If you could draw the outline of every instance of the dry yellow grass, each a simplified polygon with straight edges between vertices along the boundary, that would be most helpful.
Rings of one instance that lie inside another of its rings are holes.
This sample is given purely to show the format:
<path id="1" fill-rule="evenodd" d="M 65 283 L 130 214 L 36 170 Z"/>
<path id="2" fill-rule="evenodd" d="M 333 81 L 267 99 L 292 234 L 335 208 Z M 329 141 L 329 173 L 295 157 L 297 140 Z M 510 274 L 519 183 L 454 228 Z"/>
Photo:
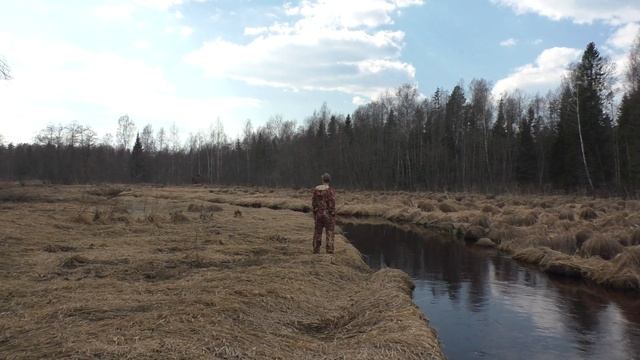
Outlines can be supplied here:
<path id="1" fill-rule="evenodd" d="M 617 287 L 621 282 L 607 280 L 607 276 L 615 276 L 608 269 L 616 253 L 640 242 L 640 201 L 615 199 L 597 199 L 575 196 L 524 196 L 508 195 L 488 196 L 470 193 L 457 194 L 360 191 L 342 191 L 338 190 L 338 214 L 343 216 L 360 217 L 378 217 L 400 224 L 409 223 L 455 234 L 463 237 L 471 226 L 480 226 L 486 230 L 481 234 L 469 234 L 470 241 L 486 236 L 498 245 L 499 250 L 514 253 L 529 248 L 549 248 L 569 257 L 560 261 L 559 269 L 568 261 L 575 267 L 587 266 L 592 260 L 583 258 L 578 254 L 603 256 L 610 260 L 603 260 L 606 265 L 600 270 L 582 269 L 581 273 L 589 273 L 588 278 L 606 286 Z M 276 198 L 285 205 L 280 207 L 293 210 L 309 202 L 310 192 L 304 189 L 300 190 L 279 189 L 264 196 L 250 188 L 231 188 L 223 187 L 210 189 L 210 196 L 217 202 L 239 204 L 234 197 L 250 194 L 251 199 L 260 206 L 266 206 Z M 611 254 L 604 248 L 597 250 L 593 242 L 583 249 L 584 244 L 596 234 L 611 239 L 609 248 L 617 248 Z M 573 277 L 576 271 L 570 269 L 565 272 Z M 624 284 L 625 289 L 631 286 Z M 618 247 L 614 242 L 624 247 Z"/>
<path id="2" fill-rule="evenodd" d="M 587 257 L 598 256 L 606 260 L 610 260 L 623 251 L 624 247 L 614 238 L 608 236 L 596 235 L 587 240 L 580 248 L 580 255 Z"/>
<path id="3" fill-rule="evenodd" d="M 405 273 L 389 269 L 373 272 L 366 266 L 355 249 L 338 235 L 336 255 L 312 255 L 310 245 L 312 218 L 300 212 L 271 210 L 260 208 L 243 208 L 240 216 L 234 216 L 237 206 L 217 204 L 221 211 L 207 211 L 206 202 L 212 195 L 207 188 L 170 188 L 136 187 L 116 197 L 86 195 L 90 187 L 18 188 L 31 196 L 29 202 L 1 202 L 0 210 L 0 358 L 12 358 L 269 359 L 443 359 L 436 336 L 417 307 L 411 301 L 411 281 Z M 303 194 L 292 193 L 283 204 L 292 207 L 303 203 Z M 229 197 L 246 194 L 245 189 L 225 189 Z M 36 199 L 54 199 L 46 203 Z"/>

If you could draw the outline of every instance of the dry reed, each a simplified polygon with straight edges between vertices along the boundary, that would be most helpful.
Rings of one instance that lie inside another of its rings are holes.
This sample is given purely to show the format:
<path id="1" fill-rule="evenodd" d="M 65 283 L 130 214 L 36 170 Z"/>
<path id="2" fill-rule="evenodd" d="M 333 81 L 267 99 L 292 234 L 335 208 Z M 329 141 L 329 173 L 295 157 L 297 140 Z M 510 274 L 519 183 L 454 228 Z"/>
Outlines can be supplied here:
<path id="1" fill-rule="evenodd" d="M 111 204 L 103 203 L 93 208 L 78 200 L 87 187 L 61 187 L 63 205 L 44 203 L 22 206 L 9 204 L 10 208 L 0 219 L 3 234 L 19 240 L 5 242 L 0 257 L 0 293 L 4 293 L 0 358 L 136 358 L 339 359 L 444 359 L 435 334 L 420 311 L 411 301 L 411 281 L 405 273 L 387 269 L 373 273 L 344 238 L 338 235 L 335 256 L 311 254 L 312 218 L 299 212 L 246 208 L 241 218 L 232 216 L 237 207 L 223 204 L 214 218 L 205 220 L 187 216 L 182 211 L 195 201 L 207 199 L 209 188 L 133 188 L 132 192 L 118 197 L 130 210 L 129 216 L 143 217 L 143 221 L 117 222 L 101 221 L 123 212 Z M 159 200 L 152 210 L 141 213 L 141 204 L 152 197 Z M 88 226 L 70 220 L 86 216 Z M 282 204 L 289 207 L 304 201 L 293 199 Z"/>

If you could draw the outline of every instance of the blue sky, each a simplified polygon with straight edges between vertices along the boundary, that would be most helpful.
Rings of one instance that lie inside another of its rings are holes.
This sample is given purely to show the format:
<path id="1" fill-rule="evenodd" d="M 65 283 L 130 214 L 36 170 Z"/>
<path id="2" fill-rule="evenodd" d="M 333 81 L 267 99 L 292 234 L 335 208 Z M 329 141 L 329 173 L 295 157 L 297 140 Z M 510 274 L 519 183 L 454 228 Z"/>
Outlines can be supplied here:
<path id="1" fill-rule="evenodd" d="M 544 92 L 557 86 L 568 65 L 577 59 L 587 43 L 592 41 L 623 70 L 625 54 L 640 27 L 640 4 L 635 0 L 317 0 L 302 1 L 200 0 L 69 0 L 65 1 L 25 0 L 18 1 L 0 0 L 0 54 L 12 68 L 13 80 L 0 82 L 0 132 L 7 141 L 30 141 L 35 133 L 49 123 L 79 122 L 93 127 L 101 135 L 114 132 L 118 116 L 128 114 L 140 128 L 149 123 L 156 129 L 177 124 L 184 141 L 188 134 L 207 129 L 220 118 L 228 135 L 235 138 L 249 118 L 256 127 L 275 115 L 301 122 L 325 101 L 333 111 L 344 113 L 402 83 L 415 83 L 426 96 L 439 87 L 450 89 L 462 79 L 485 78 L 493 83 L 495 96 L 517 88 L 526 93 Z"/>

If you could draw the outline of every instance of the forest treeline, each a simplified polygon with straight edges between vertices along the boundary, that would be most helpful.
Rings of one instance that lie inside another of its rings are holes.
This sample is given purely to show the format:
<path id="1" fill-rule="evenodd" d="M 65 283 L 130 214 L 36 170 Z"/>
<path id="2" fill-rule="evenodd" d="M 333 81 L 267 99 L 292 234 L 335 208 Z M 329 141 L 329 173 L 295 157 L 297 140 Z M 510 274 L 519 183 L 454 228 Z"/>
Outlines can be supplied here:
<path id="1" fill-rule="evenodd" d="M 573 65 L 557 90 L 542 96 L 527 97 L 517 91 L 493 99 L 490 84 L 485 80 L 473 80 L 466 86 L 459 84 L 450 91 L 439 89 L 429 97 L 422 97 L 413 85 L 404 85 L 346 115 L 333 113 L 324 105 L 312 114 L 302 126 L 275 116 L 263 126 L 254 128 L 247 122 L 242 136 L 234 140 L 228 138 L 219 122 L 207 132 L 191 133 L 183 143 L 177 128 L 154 130 L 150 124 L 137 133 L 134 121 L 127 116 L 120 117 L 115 137 L 108 135 L 100 139 L 93 130 L 75 122 L 65 126 L 50 125 L 37 134 L 32 144 L 0 144 L 0 178 L 11 180 L 40 179 L 54 183 L 146 182 L 167 184 L 204 183 L 305 187 L 317 183 L 322 172 L 331 172 L 337 185 L 343 188 L 470 191 L 580 191 L 637 195 L 640 188 L 640 37 L 629 54 L 629 65 L 625 72 L 623 95 L 618 107 L 612 89 L 615 79 L 611 62 L 599 53 L 593 42 L 587 46 L 580 60 Z"/>

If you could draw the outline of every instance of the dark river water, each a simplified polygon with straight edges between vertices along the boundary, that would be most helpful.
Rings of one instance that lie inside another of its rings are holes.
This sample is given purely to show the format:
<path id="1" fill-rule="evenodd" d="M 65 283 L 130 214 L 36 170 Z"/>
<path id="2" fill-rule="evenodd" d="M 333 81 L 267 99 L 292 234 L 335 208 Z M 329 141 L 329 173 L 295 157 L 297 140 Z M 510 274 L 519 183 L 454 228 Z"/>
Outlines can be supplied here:
<path id="1" fill-rule="evenodd" d="M 413 278 L 416 287 L 413 294 L 414 302 L 423 310 L 438 333 L 446 356 L 451 359 L 640 359 L 640 296 L 607 290 L 574 281 L 549 276 L 537 270 L 520 264 L 492 249 L 482 249 L 418 228 L 401 228 L 389 225 L 352 224 L 344 223 L 340 226 L 349 240 L 364 256 L 371 268 L 389 267 L 403 270 Z"/>

